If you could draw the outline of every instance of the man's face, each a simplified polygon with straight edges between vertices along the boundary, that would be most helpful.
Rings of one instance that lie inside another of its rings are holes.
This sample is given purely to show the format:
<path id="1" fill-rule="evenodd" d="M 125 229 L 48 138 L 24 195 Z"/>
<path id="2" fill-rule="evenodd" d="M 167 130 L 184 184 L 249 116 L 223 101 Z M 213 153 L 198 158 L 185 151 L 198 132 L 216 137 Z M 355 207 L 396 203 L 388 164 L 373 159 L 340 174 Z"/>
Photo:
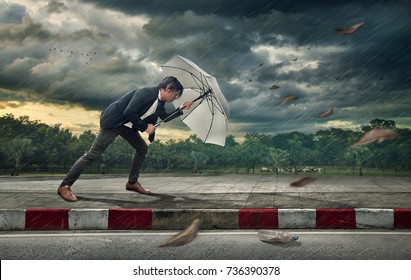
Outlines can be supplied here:
<path id="1" fill-rule="evenodd" d="M 179 97 L 178 92 L 179 91 L 169 89 L 168 87 L 165 91 L 166 95 L 166 100 L 167 102 L 171 102 L 178 98 Z"/>

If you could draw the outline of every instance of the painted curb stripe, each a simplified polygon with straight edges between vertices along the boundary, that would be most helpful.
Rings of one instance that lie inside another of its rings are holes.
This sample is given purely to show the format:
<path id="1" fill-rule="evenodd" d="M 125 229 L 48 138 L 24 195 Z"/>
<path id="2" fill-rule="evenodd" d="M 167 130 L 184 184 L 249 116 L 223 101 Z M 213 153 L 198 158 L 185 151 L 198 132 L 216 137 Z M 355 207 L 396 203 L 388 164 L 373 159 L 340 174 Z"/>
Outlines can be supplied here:
<path id="1" fill-rule="evenodd" d="M 356 229 L 356 223 L 355 208 L 316 208 L 316 229 Z"/>
<path id="2" fill-rule="evenodd" d="M 104 230 L 108 229 L 108 209 L 73 209 L 68 212 L 69 225 L 69 229 L 74 230 L 78 229 L 85 230 Z"/>
<path id="3" fill-rule="evenodd" d="M 25 218 L 26 214 L 24 209 L 19 209 L 15 210 L 8 210 L 4 211 L 0 210 L 0 230 L 2 231 L 15 230 L 24 230 L 25 228 Z"/>
<path id="4" fill-rule="evenodd" d="M 259 228 L 264 229 L 269 229 L 278 228 L 279 224 L 278 223 L 278 209 L 275 208 L 271 209 L 239 209 L 239 229 L 255 229 Z"/>
<path id="5" fill-rule="evenodd" d="M 69 230 L 68 223 L 68 212 L 71 210 L 67 208 L 29 208 L 26 209 L 25 224 L 25 230 Z"/>
<path id="6" fill-rule="evenodd" d="M 290 228 L 297 229 L 310 228 L 314 229 L 316 226 L 316 209 L 278 209 L 278 214 L 279 228 L 283 228 L 287 229 Z"/>
<path id="7" fill-rule="evenodd" d="M 394 228 L 397 229 L 411 229 L 411 209 L 408 209 L 394 208 Z"/>
<path id="8" fill-rule="evenodd" d="M 356 228 L 360 229 L 371 228 L 379 228 L 394 229 L 394 213 L 393 209 L 382 209 L 360 208 L 355 208 L 356 222 Z"/>
<path id="9" fill-rule="evenodd" d="M 358 229 L 375 228 L 398 229 L 411 229 L 411 208 L 378 209 L 366 208 L 328 208 L 306 209 L 279 209 L 275 208 L 259 209 L 165 209 L 127 208 L 95 209 L 45 208 L 29 208 L 27 209 L 14 209 L 0 210 L 0 231 L 15 230 L 78 230 L 85 229 L 109 230 L 170 229 L 182 229 L 191 223 L 194 218 L 198 218 L 202 221 L 201 228 L 206 229 L 270 229 L 285 228 L 294 229 L 301 228 L 324 229 Z"/>
<path id="10" fill-rule="evenodd" d="M 123 229 L 151 229 L 152 221 L 152 210 L 143 208 L 135 209 L 127 209 L 119 208 L 121 209 L 113 208 L 108 210 L 108 229 L 112 230 Z"/>

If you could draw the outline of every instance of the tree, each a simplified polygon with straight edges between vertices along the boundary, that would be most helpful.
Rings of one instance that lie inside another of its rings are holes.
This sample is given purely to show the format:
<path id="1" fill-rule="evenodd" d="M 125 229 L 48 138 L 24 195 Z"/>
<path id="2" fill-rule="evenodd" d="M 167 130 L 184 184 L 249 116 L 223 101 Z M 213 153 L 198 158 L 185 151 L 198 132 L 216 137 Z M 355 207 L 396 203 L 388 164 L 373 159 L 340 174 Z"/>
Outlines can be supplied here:
<path id="1" fill-rule="evenodd" d="M 209 159 L 209 158 L 205 153 L 201 152 L 191 151 L 190 156 L 191 161 L 193 165 L 193 174 L 202 173 L 201 168 L 204 164 L 206 164 Z"/>
<path id="2" fill-rule="evenodd" d="M 374 119 L 370 121 L 370 123 L 372 128 L 378 128 L 376 127 L 387 128 L 394 129 L 396 128 L 396 124 L 395 121 L 391 120 L 378 119 Z"/>
<path id="3" fill-rule="evenodd" d="M 12 171 L 11 176 L 18 176 L 21 169 L 28 162 L 28 158 L 32 155 L 36 148 L 32 145 L 31 139 L 25 138 L 16 138 L 5 143 L 2 147 L 2 151 L 8 158 L 11 162 L 13 167 Z"/>
<path id="4" fill-rule="evenodd" d="M 310 158 L 308 155 L 310 154 L 310 150 L 304 147 L 303 147 L 302 143 L 303 142 L 298 139 L 298 137 L 294 136 L 293 138 L 288 140 L 288 143 L 290 147 L 289 151 L 290 155 L 291 164 L 294 168 L 294 170 L 297 170 L 297 166 L 300 165 L 305 165 L 309 162 Z"/>
<path id="5" fill-rule="evenodd" d="M 256 165 L 266 160 L 266 147 L 260 144 L 260 142 L 258 138 L 248 138 L 243 142 L 241 146 L 242 148 L 241 150 L 245 165 L 246 165 L 246 170 L 248 174 L 251 168 L 254 175 L 255 169 Z"/>
<path id="6" fill-rule="evenodd" d="M 360 147 L 355 147 L 351 148 L 353 153 L 354 161 L 358 170 L 358 174 L 359 176 L 363 176 L 363 171 L 364 163 L 372 154 L 369 147 L 365 146 L 358 146 Z"/>
<path id="7" fill-rule="evenodd" d="M 274 169 L 276 174 L 280 173 L 279 172 L 279 168 L 281 168 L 288 163 L 289 159 L 289 155 L 288 152 L 283 150 L 270 147 L 269 150 L 269 160 L 271 161 L 272 165 L 272 169 Z"/>

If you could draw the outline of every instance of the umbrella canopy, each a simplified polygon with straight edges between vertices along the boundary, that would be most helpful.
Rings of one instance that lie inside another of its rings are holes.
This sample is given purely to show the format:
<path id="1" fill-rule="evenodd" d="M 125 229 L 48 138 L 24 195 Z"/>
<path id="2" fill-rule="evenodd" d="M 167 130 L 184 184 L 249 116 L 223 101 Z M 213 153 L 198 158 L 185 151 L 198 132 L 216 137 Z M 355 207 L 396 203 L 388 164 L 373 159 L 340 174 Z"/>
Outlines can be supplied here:
<path id="1" fill-rule="evenodd" d="M 161 66 L 166 76 L 173 76 L 177 78 L 184 87 L 184 91 L 181 97 L 173 101 L 173 105 L 177 108 L 186 101 L 195 101 L 189 110 L 183 110 L 182 121 L 202 139 L 205 143 L 209 143 L 224 146 L 225 144 L 229 114 L 229 106 L 219 87 L 216 78 L 207 73 L 190 60 L 175 54 L 165 65 Z"/>

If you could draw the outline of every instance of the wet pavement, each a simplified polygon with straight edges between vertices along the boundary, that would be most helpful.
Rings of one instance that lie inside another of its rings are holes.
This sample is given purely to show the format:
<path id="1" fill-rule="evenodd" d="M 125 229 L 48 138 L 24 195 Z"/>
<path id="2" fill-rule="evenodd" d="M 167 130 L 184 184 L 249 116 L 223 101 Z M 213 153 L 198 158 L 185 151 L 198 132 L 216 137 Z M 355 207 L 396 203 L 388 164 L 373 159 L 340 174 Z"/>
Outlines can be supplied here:
<path id="1" fill-rule="evenodd" d="M 72 203 L 64 201 L 56 194 L 57 187 L 63 178 L 58 176 L 40 177 L 21 176 L 17 177 L 0 176 L 0 209 L 55 208 L 97 209 L 118 208 L 186 209 L 231 209 L 254 208 L 308 209 L 321 208 L 411 208 L 411 177 L 361 176 L 317 176 L 315 182 L 303 187 L 291 187 L 289 183 L 309 175 L 242 174 L 236 174 L 209 176 L 205 175 L 163 175 L 141 174 L 140 183 L 146 188 L 152 191 L 152 195 L 144 195 L 134 192 L 126 191 L 125 186 L 127 175 L 84 175 L 71 187 L 79 201 Z"/>

